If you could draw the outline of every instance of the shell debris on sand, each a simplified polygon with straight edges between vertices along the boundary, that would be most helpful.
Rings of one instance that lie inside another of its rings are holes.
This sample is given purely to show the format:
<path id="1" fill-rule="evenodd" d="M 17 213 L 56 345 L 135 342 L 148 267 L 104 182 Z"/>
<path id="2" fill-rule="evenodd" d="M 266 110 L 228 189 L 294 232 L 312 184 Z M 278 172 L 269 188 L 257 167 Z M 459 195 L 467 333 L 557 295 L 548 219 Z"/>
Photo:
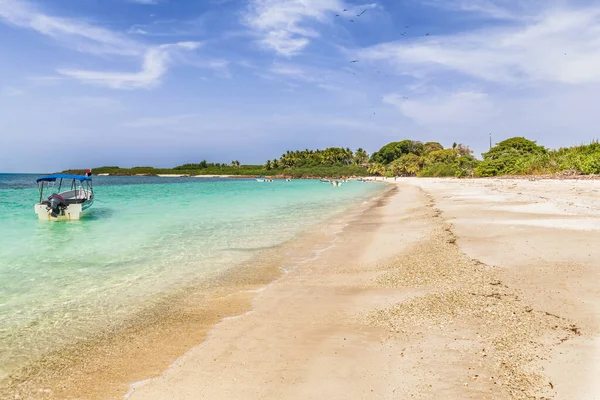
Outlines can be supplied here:
<path id="1" fill-rule="evenodd" d="M 536 362 L 547 358 L 552 347 L 580 334 L 579 328 L 566 319 L 531 307 L 520 300 L 518 292 L 503 284 L 499 278 L 498 267 L 490 267 L 465 255 L 457 244 L 451 227 L 430 204 L 428 215 L 435 223 L 430 235 L 399 255 L 379 266 L 384 271 L 376 281 L 379 286 L 410 289 L 417 287 L 426 290 L 425 294 L 413 297 L 390 308 L 374 311 L 367 315 L 364 322 L 370 325 L 383 327 L 391 331 L 390 339 L 407 340 L 417 334 L 445 336 L 447 341 L 454 340 L 450 332 L 470 332 L 469 343 L 477 343 L 482 350 L 480 365 L 493 375 L 490 379 L 501 385 L 509 398 L 520 399 L 539 399 L 547 397 L 551 389 Z"/>

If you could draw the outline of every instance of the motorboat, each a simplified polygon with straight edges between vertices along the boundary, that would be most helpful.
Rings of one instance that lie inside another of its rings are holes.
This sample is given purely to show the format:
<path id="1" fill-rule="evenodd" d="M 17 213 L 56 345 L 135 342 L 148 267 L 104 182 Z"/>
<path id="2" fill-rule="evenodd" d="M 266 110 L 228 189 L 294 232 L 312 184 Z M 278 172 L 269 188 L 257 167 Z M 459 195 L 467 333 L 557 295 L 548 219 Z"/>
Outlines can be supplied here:
<path id="1" fill-rule="evenodd" d="M 256 181 L 259 182 L 273 182 L 273 180 L 268 178 L 264 178 L 263 176 L 258 177 L 260 178 L 256 178 Z"/>
<path id="2" fill-rule="evenodd" d="M 66 174 L 54 174 L 42 177 L 36 180 L 40 196 L 39 203 L 35 204 L 34 209 L 40 220 L 78 220 L 89 213 L 94 200 L 93 186 L 91 177 L 87 175 L 83 176 Z"/>
<path id="3" fill-rule="evenodd" d="M 333 180 L 329 183 L 333 186 L 342 186 L 342 182 L 341 182 L 337 180 Z"/>
<path id="4" fill-rule="evenodd" d="M 329 183 L 332 182 L 328 179 L 320 179 L 320 182 L 323 183 Z"/>

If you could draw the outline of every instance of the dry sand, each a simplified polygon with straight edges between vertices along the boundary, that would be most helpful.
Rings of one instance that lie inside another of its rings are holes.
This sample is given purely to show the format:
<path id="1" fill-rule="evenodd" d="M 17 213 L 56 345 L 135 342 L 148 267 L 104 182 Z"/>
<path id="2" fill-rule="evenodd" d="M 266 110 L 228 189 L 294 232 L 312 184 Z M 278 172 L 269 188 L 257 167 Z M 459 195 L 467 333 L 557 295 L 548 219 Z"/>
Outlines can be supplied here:
<path id="1" fill-rule="evenodd" d="M 352 221 L 337 238 L 336 244 L 261 291 L 254 300 L 252 312 L 225 320 L 212 329 L 207 339 L 178 359 L 159 376 L 132 386 L 128 397 L 135 400 L 196 399 L 403 399 L 407 398 L 482 399 L 537 398 L 576 399 L 600 399 L 600 298 L 599 279 L 600 181 L 566 181 L 398 179 L 394 193 Z"/>

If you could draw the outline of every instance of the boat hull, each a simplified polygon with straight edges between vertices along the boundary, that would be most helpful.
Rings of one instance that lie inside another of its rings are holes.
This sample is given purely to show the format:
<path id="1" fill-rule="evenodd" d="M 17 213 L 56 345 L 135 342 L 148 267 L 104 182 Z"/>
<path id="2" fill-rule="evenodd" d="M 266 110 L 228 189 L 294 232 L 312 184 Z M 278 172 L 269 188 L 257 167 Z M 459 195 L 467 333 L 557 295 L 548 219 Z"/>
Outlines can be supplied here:
<path id="1" fill-rule="evenodd" d="M 80 204 L 72 204 L 67 207 L 64 212 L 54 217 L 51 214 L 51 210 L 48 209 L 47 205 L 43 204 L 36 204 L 34 208 L 39 220 L 49 220 L 54 221 L 67 220 L 78 220 L 87 215 L 90 211 L 93 201 L 93 200 Z"/>

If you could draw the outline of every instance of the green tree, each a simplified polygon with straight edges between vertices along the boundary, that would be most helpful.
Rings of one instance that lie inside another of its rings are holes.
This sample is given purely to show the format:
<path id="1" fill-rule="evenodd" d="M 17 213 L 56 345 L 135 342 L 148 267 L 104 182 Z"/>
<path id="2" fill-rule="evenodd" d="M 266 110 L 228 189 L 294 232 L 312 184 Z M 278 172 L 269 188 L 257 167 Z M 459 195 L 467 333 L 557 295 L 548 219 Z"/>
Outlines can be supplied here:
<path id="1" fill-rule="evenodd" d="M 440 143 L 436 142 L 426 142 L 423 146 L 423 154 L 425 155 L 433 151 L 442 150 L 444 149 L 442 145 Z"/>
<path id="2" fill-rule="evenodd" d="M 456 158 L 457 154 L 455 149 L 448 149 L 444 150 L 440 150 L 434 151 L 428 154 L 427 157 L 428 162 L 432 164 L 435 163 L 452 163 Z"/>
<path id="3" fill-rule="evenodd" d="M 374 163 L 369 166 L 368 171 L 371 174 L 380 176 L 384 176 L 386 172 L 386 168 L 383 164 L 379 163 Z"/>
<path id="4" fill-rule="evenodd" d="M 410 153 L 402 156 L 388 165 L 388 169 L 391 173 L 392 176 L 416 176 L 421 170 L 425 161 L 424 158 L 415 154 Z"/>
<path id="5" fill-rule="evenodd" d="M 364 149 L 360 148 L 358 148 L 354 154 L 354 163 L 358 165 L 364 164 L 368 162 L 369 158 L 368 154 Z"/>
<path id="6" fill-rule="evenodd" d="M 483 153 L 483 161 L 479 163 L 475 171 L 478 176 L 493 176 L 515 174 L 523 173 L 527 172 L 528 161 L 533 157 L 547 154 L 547 150 L 542 146 L 537 145 L 534 141 L 529 140 L 523 137 L 516 137 L 500 142 L 486 153 Z"/>
<path id="7" fill-rule="evenodd" d="M 398 142 L 392 142 L 384 146 L 372 155 L 371 160 L 373 162 L 384 164 L 388 164 L 406 154 L 411 154 L 422 155 L 424 149 L 424 145 L 420 141 L 406 140 Z"/>
<path id="8" fill-rule="evenodd" d="M 330 165 L 347 166 L 352 164 L 355 158 L 353 152 L 348 148 L 327 148 L 323 150 L 316 150 L 288 151 L 279 158 L 278 165 L 283 168 L 302 167 L 313 167 L 321 165 Z"/>

